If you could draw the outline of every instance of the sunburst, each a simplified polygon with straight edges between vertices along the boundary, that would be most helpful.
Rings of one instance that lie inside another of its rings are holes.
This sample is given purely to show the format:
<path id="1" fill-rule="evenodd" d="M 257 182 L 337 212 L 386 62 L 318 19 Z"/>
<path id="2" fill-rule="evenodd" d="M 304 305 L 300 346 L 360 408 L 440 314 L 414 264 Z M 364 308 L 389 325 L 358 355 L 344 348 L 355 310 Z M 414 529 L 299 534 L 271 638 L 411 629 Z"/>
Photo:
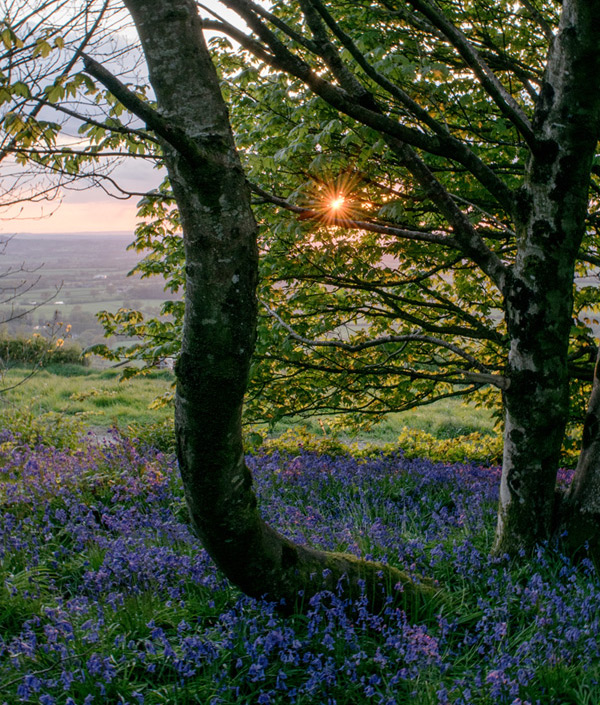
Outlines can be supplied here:
<path id="1" fill-rule="evenodd" d="M 333 198 L 328 204 L 331 211 L 334 213 L 341 211 L 343 211 L 346 202 L 346 198 L 343 194 L 339 194 L 339 195 Z"/>
<path id="2" fill-rule="evenodd" d="M 304 219 L 313 219 L 328 225 L 337 225 L 342 226 L 360 216 L 359 198 L 357 196 L 358 186 L 360 179 L 356 174 L 348 173 L 342 173 L 333 178 L 328 176 L 323 177 L 312 176 L 305 203 L 307 210 L 306 215 L 300 216 Z"/>

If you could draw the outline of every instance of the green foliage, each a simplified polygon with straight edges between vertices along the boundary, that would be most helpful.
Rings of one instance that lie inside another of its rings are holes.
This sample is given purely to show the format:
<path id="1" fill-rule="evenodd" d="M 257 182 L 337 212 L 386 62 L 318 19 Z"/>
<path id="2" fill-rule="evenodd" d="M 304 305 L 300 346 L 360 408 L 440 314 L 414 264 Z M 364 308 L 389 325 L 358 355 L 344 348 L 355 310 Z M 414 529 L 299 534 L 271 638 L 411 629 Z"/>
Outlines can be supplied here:
<path id="1" fill-rule="evenodd" d="M 0 424 L 2 429 L 10 431 L 15 436 L 15 440 L 4 443 L 0 448 L 3 453 L 9 453 L 16 447 L 23 445 L 33 447 L 41 443 L 60 449 L 76 450 L 81 444 L 82 438 L 87 430 L 83 420 L 76 416 L 70 416 L 52 411 L 38 414 L 26 409 L 2 408 L 0 412 Z"/>
<path id="2" fill-rule="evenodd" d="M 467 263 L 451 249 L 394 232 L 452 234 L 452 229 L 397 158 L 384 134 L 328 105 L 297 78 L 258 64 L 248 52 L 231 50 L 230 42 L 218 37 L 211 40 L 238 145 L 250 182 L 307 213 L 293 214 L 260 197 L 255 201 L 261 248 L 260 314 L 257 347 L 245 412 L 248 421 L 275 424 L 285 416 L 340 413 L 376 422 L 388 412 L 408 409 L 454 394 L 478 394 L 485 404 L 497 408 L 502 404 L 499 391 L 469 378 L 479 370 L 503 375 L 508 348 L 501 296 L 477 268 Z M 392 82 L 457 139 L 467 142 L 483 163 L 492 164 L 509 188 L 517 188 L 524 172 L 527 149 L 482 87 L 456 61 L 443 43 L 430 42 L 426 31 L 407 14 L 404 22 L 376 7 L 346 7 L 343 12 L 332 5 L 333 19 L 377 74 L 364 75 L 346 46 L 340 53 L 387 110 L 409 125 L 425 118 L 406 117 L 410 112 L 380 82 Z M 528 13 L 505 3 L 492 7 L 482 2 L 469 23 L 469 39 L 492 47 L 503 36 L 502 55 L 512 59 L 498 72 L 509 82 L 516 100 L 529 107 L 528 82 L 542 70 L 546 56 L 545 38 L 533 30 Z M 135 248 L 151 248 L 138 269 L 146 276 L 160 274 L 171 291 L 183 291 L 183 260 L 178 215 L 167 180 L 141 202 Z M 491 238 L 486 243 L 509 263 L 515 258 L 511 218 L 470 173 L 438 155 L 423 156 L 444 187 L 457 198 L 472 225 Z M 183 305 L 168 303 L 161 318 L 145 320 L 140 312 L 123 310 L 101 316 L 107 332 L 141 336 L 140 343 L 128 349 L 101 350 L 114 359 L 142 360 L 149 368 L 165 357 L 176 357 L 181 333 Z M 575 287 L 577 323 L 572 340 L 572 354 L 587 370 L 593 321 L 588 315 L 599 299 L 596 287 Z M 299 8 L 275 2 L 272 12 L 299 32 L 307 29 Z M 310 345 L 310 340 L 333 341 L 360 346 L 374 339 L 385 339 L 390 333 L 411 338 L 353 350 Z M 340 222 L 333 221 L 326 201 L 341 191 L 346 197 L 346 210 Z M 584 399 L 589 384 L 573 381 L 573 394 Z M 351 221 L 382 226 L 383 232 L 353 226 Z M 545 7 L 550 26 L 558 20 L 553 7 Z M 530 75 L 514 73 L 512 61 L 526 67 Z M 319 60 L 308 52 L 302 58 L 320 68 Z M 506 37 L 501 27 L 508 21 L 514 31 Z M 581 263 L 579 275 L 590 274 L 590 267 Z M 572 414 L 580 419 L 581 405 L 575 405 Z M 443 6 L 450 19 L 456 8 Z M 137 374 L 134 366 L 124 374 Z"/>
<path id="3" fill-rule="evenodd" d="M 29 338 L 23 337 L 12 338 L 0 335 L 0 364 L 3 369 L 18 364 L 30 364 L 40 366 L 46 366 L 52 364 L 66 364 L 89 365 L 89 360 L 84 356 L 80 345 L 74 342 L 66 341 L 62 338 L 48 339 L 39 335 L 35 335 Z"/>
<path id="4" fill-rule="evenodd" d="M 500 392 L 469 377 L 480 370 L 503 375 L 508 347 L 500 294 L 480 272 L 449 247 L 396 233 L 428 233 L 452 237 L 452 227 L 398 158 L 385 134 L 329 105 L 295 77 L 266 66 L 221 36 L 210 40 L 239 149 L 250 183 L 306 212 L 297 214 L 256 196 L 256 214 L 261 226 L 261 310 L 256 353 L 245 412 L 247 421 L 275 424 L 284 416 L 340 413 L 377 422 L 387 413 L 409 409 L 452 394 L 481 394 L 490 406 L 500 407 Z M 446 130 L 513 189 L 520 185 L 528 150 L 512 124 L 445 42 L 436 41 L 408 9 L 401 14 L 376 5 L 339 6 L 332 2 L 329 11 L 340 32 L 329 37 L 349 68 L 380 103 L 380 112 L 427 136 Z M 1 41 L 25 68 L 0 77 L 0 100 L 6 104 L 2 128 L 14 139 L 16 160 L 75 177 L 102 163 L 102 155 L 119 151 L 160 161 L 160 149 L 140 131 L 129 130 L 131 115 L 84 72 L 54 70 L 43 73 L 44 62 L 66 62 L 74 33 L 40 21 L 38 32 L 26 37 L 27 27 L 5 21 L 0 29 Z M 525 112 L 531 112 L 531 86 L 541 79 L 548 43 L 528 9 L 509 3 L 476 2 L 458 11 L 450 2 L 442 4 L 446 17 L 461 24 L 467 13 L 466 38 L 484 48 L 500 80 Z M 165 301 L 159 317 L 132 310 L 104 311 L 100 317 L 107 334 L 121 334 L 138 341 L 129 346 L 97 346 L 95 351 L 113 361 L 131 361 L 123 372 L 125 378 L 153 368 L 164 359 L 177 359 L 183 314 L 183 301 Z M 132 247 L 144 257 L 136 269 L 143 277 L 162 276 L 168 291 L 183 293 L 184 278 L 181 226 L 168 179 L 139 201 L 139 224 Z M 485 243 L 509 265 L 514 261 L 515 243 L 511 216 L 465 167 L 445 154 L 423 151 L 421 157 L 469 220 L 487 238 Z M 74 98 L 102 108 L 102 118 L 80 123 L 81 147 L 57 149 L 60 124 L 41 119 L 34 108 L 38 97 L 56 105 Z M 570 356 L 579 370 L 588 374 L 599 291 L 594 285 L 574 288 L 575 314 Z M 313 36 L 298 6 L 275 2 L 271 12 L 302 34 Z M 359 345 L 390 336 L 423 336 L 351 350 L 311 346 L 310 339 Z M 573 420 L 581 420 L 590 383 L 573 380 Z M 299 54 L 323 80 L 332 80 L 332 72 L 307 45 Z M 344 216 L 333 222 L 327 200 L 342 191 L 346 198 Z M 540 10 L 550 28 L 558 22 L 557 5 L 545 2 Z M 147 85 L 129 85 L 133 93 L 150 103 Z M 586 235 L 584 250 L 594 250 L 594 225 Z M 41 67 L 37 82 L 24 70 L 32 64 Z M 352 221 L 384 227 L 379 232 L 352 225 Z M 580 262 L 578 276 L 590 275 L 591 265 Z"/>

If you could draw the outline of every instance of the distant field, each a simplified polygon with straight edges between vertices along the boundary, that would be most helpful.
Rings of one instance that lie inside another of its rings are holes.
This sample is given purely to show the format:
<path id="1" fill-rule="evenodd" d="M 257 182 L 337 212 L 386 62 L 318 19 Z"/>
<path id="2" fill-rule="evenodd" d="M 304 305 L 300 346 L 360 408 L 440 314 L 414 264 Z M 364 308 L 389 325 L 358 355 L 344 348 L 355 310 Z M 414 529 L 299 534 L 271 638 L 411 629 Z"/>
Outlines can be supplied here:
<path id="1" fill-rule="evenodd" d="M 172 296 L 163 291 L 164 282 L 160 276 L 141 279 L 140 275 L 127 276 L 143 254 L 128 251 L 127 247 L 134 238 L 131 233 L 71 236 L 59 236 L 20 235 L 9 241 L 0 256 L 1 291 L 15 286 L 20 294 L 15 300 L 0 306 L 0 322 L 3 333 L 13 336 L 27 336 L 34 332 L 46 329 L 47 324 L 57 320 L 70 325 L 70 336 L 85 347 L 103 340 L 103 330 L 95 315 L 102 310 L 115 312 L 122 307 L 131 307 L 150 315 L 157 315 L 162 301 Z M 19 288 L 24 279 L 28 285 Z"/>
<path id="2" fill-rule="evenodd" d="M 70 318 L 73 314 L 73 308 L 77 307 L 85 313 L 94 314 L 102 310 L 107 310 L 111 312 L 116 312 L 125 303 L 122 298 L 118 299 L 113 299 L 99 300 L 91 295 L 87 296 L 83 296 L 73 303 L 69 305 L 66 301 L 63 305 L 50 304 L 44 305 L 39 307 L 36 312 L 39 316 L 43 316 L 49 320 L 53 318 L 55 311 L 66 322 L 70 322 Z M 146 310 L 159 308 L 161 301 L 154 299 L 136 299 L 135 303 L 140 304 L 140 309 Z"/>

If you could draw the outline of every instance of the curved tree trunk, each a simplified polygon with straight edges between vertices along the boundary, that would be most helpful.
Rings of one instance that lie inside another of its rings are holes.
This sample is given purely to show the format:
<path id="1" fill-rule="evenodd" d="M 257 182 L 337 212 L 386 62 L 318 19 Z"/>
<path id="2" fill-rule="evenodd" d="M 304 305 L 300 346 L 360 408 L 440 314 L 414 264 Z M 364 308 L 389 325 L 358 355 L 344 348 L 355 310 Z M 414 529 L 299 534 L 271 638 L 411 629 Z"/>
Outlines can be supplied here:
<path id="1" fill-rule="evenodd" d="M 322 588 L 336 590 L 341 580 L 347 595 L 358 594 L 364 585 L 375 606 L 380 606 L 391 591 L 413 614 L 417 604 L 437 594 L 433 588 L 418 585 L 397 569 L 339 554 L 326 553 L 291 543 L 267 525 L 260 517 L 242 447 L 241 414 L 255 338 L 257 263 L 256 226 L 250 207 L 249 193 L 233 140 L 218 80 L 203 38 L 201 25 L 193 0 L 125 0 L 125 4 L 134 19 L 145 54 L 163 125 L 165 159 L 181 216 L 186 258 L 185 320 L 180 359 L 177 364 L 176 423 L 178 457 L 190 513 L 195 530 L 213 559 L 231 581 L 251 596 L 272 598 L 291 610 L 301 589 L 306 597 Z M 391 590 L 398 583 L 402 590 Z"/>
<path id="2" fill-rule="evenodd" d="M 517 232 L 518 255 L 505 292 L 505 312 L 511 344 L 507 372 L 509 385 L 505 393 L 505 444 L 495 551 L 515 554 L 521 549 L 529 550 L 549 537 L 553 521 L 554 497 L 560 450 L 569 409 L 568 345 L 572 311 L 573 281 L 576 256 L 585 230 L 590 172 L 599 135 L 600 117 L 600 93 L 587 85 L 590 76 L 599 74 L 600 64 L 597 48 L 600 41 L 599 0 L 565 0 L 559 32 L 550 49 L 545 76 L 533 123 L 537 139 L 537 147 L 528 164 L 524 184 L 518 195 L 514 215 Z"/>

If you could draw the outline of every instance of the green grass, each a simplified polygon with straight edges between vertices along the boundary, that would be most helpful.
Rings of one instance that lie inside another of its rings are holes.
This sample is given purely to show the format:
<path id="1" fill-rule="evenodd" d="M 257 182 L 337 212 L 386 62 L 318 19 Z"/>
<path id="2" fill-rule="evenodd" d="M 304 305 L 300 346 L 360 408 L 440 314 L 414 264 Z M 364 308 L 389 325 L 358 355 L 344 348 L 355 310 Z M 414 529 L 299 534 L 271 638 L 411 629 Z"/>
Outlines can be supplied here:
<path id="1" fill-rule="evenodd" d="M 35 414 L 53 413 L 79 417 L 91 426 L 106 428 L 116 425 L 123 428 L 131 424 L 143 424 L 162 423 L 172 417 L 172 407 L 150 409 L 152 402 L 171 391 L 174 377 L 170 371 L 159 371 L 123 382 L 120 381 L 121 370 L 113 368 L 88 368 L 76 365 L 51 365 L 36 373 L 24 383 L 0 395 L 0 415 L 3 408 L 24 409 Z M 350 439 L 342 434 L 342 440 L 356 440 L 377 444 L 394 443 L 405 428 L 424 431 L 440 439 L 454 438 L 471 433 L 493 434 L 495 421 L 490 410 L 467 404 L 457 399 L 448 399 L 409 411 L 389 414 L 386 419 L 368 430 L 360 431 L 355 438 Z M 300 419 L 293 417 L 279 423 L 269 435 L 278 436 L 291 428 L 304 425 L 309 432 L 319 436 L 329 432 L 327 418 Z M 3 377 L 0 388 L 9 388 L 23 380 L 30 371 L 24 367 L 10 369 Z"/>
<path id="2" fill-rule="evenodd" d="M 49 412 L 82 419 L 88 426 L 106 428 L 117 425 L 123 429 L 132 423 L 143 425 L 162 422 L 172 417 L 172 409 L 168 407 L 154 409 L 150 407 L 157 397 L 170 392 L 174 377 L 170 371 L 161 371 L 120 382 L 121 369 L 91 369 L 76 365 L 55 365 L 38 371 L 22 384 L 18 384 L 28 373 L 27 368 L 13 368 L 4 375 L 2 387 L 7 388 L 17 385 L 0 396 L 0 410 L 26 410 L 36 415 L 41 415 Z"/>
<path id="3" fill-rule="evenodd" d="M 392 413 L 387 418 L 373 429 L 373 434 L 384 441 L 393 441 L 404 428 L 423 430 L 441 439 L 453 438 L 475 432 L 486 433 L 494 433 L 495 421 L 490 410 L 465 403 L 459 400 L 448 399 L 439 401 L 430 405 L 399 413 Z"/>
<path id="4" fill-rule="evenodd" d="M 404 429 L 424 431 L 440 439 L 450 439 L 476 432 L 484 435 L 494 434 L 496 421 L 491 411 L 457 399 L 447 399 L 404 412 L 391 413 L 382 421 L 366 430 L 361 430 L 353 437 L 342 434 L 343 440 L 357 440 L 379 444 L 395 442 Z M 318 436 L 330 433 L 328 417 L 314 417 L 306 419 L 297 417 L 292 417 L 278 422 L 271 435 L 278 436 L 292 428 L 303 426 L 311 433 Z"/>

